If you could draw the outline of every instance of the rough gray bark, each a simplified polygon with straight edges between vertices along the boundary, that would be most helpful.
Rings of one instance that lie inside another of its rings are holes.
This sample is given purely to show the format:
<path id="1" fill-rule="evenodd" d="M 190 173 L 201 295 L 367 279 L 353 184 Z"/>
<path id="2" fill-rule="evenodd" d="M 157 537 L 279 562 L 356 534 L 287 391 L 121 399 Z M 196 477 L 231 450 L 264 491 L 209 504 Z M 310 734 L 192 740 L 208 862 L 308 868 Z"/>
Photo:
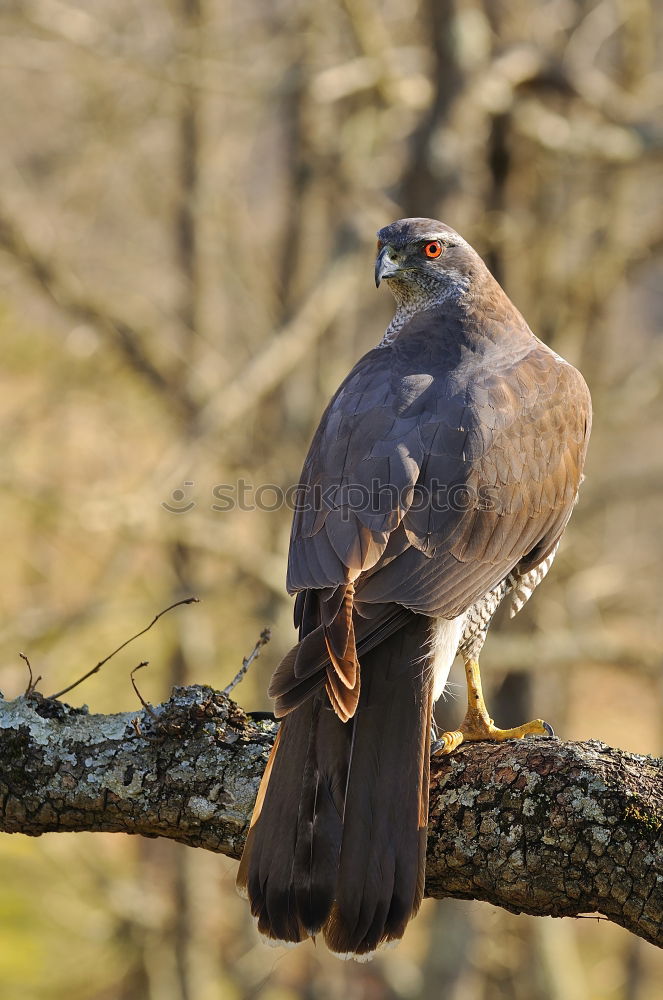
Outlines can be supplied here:
<path id="1" fill-rule="evenodd" d="M 433 763 L 427 885 L 429 896 L 483 899 L 512 911 L 558 916 L 598 911 L 653 944 L 663 945 L 663 760 L 621 752 L 596 741 L 573 743 L 531 737 L 501 745 L 473 744 Z M 258 783 L 277 727 L 273 722 L 254 723 L 229 698 L 205 686 L 176 688 L 168 703 L 137 713 L 96 716 L 35 694 L 0 704 L 0 830 L 37 836 L 48 831 L 113 831 L 167 838 L 239 858 Z"/>

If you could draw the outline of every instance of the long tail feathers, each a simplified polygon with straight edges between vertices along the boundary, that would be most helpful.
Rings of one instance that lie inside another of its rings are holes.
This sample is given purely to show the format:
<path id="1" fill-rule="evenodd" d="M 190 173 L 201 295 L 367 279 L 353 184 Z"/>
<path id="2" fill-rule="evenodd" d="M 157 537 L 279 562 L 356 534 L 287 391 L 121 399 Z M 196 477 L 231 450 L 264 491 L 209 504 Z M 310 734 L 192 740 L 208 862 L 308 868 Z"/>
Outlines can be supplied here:
<path id="1" fill-rule="evenodd" d="M 335 953 L 370 953 L 385 941 L 401 938 L 409 919 L 417 912 L 423 894 L 428 806 L 430 737 L 432 693 L 430 672 L 420 660 L 427 636 L 427 622 L 417 618 L 363 660 L 363 690 L 355 720 L 354 745 L 345 802 L 345 818 L 335 901 L 324 930 L 325 941 Z"/>
<path id="2" fill-rule="evenodd" d="M 278 941 L 295 942 L 321 932 L 332 951 L 345 955 L 370 955 L 381 943 L 401 937 L 409 919 L 417 912 L 423 893 L 427 825 L 432 684 L 430 665 L 426 661 L 429 621 L 410 612 L 404 619 L 393 614 L 372 625 L 378 644 L 358 635 L 357 648 L 361 657 L 361 678 L 341 677 L 329 653 L 346 658 L 352 640 L 337 627 L 332 639 L 322 624 L 294 649 L 277 670 L 272 686 L 298 692 L 298 707 L 284 718 L 261 787 L 238 876 L 238 888 L 247 894 L 261 933 Z M 295 676 L 294 665 L 306 642 L 314 665 Z M 338 691 L 356 693 L 358 699 L 351 713 L 334 702 Z M 299 701 L 303 686 L 311 688 Z M 329 695 L 331 671 L 335 679 Z"/>

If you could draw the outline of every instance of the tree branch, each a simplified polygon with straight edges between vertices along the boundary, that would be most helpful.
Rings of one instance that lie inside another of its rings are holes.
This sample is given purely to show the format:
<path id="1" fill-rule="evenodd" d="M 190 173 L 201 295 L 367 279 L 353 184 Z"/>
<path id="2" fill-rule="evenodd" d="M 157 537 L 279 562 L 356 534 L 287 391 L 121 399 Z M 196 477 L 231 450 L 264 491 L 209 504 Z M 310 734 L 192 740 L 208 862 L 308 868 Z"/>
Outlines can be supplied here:
<path id="1" fill-rule="evenodd" d="M 349 293 L 356 283 L 357 261 L 355 255 L 347 255 L 335 262 L 289 321 L 279 330 L 262 350 L 230 377 L 229 381 L 216 392 L 203 409 L 199 426 L 218 435 L 245 418 L 269 392 L 273 391 L 308 353 L 346 306 Z"/>
<path id="2" fill-rule="evenodd" d="M 474 744 L 433 762 L 427 886 L 429 896 L 482 899 L 515 912 L 559 916 L 598 911 L 648 941 L 663 947 L 663 760 L 626 753 L 593 741 L 578 743 L 532 738 L 500 745 Z M 0 702 L 0 830 L 37 836 L 49 831 L 111 831 L 163 837 L 239 858 L 258 783 L 277 728 L 272 722 L 253 723 L 231 699 L 203 685 L 175 689 L 170 700 L 149 712 L 96 716 L 35 694 Z"/>
<path id="3" fill-rule="evenodd" d="M 122 355 L 129 366 L 155 390 L 177 406 L 186 417 L 195 416 L 196 404 L 186 394 L 176 380 L 165 371 L 161 370 L 147 352 L 142 334 L 108 307 L 97 302 L 89 295 L 80 293 L 55 260 L 34 248 L 27 239 L 17 223 L 0 205 L 0 248 L 4 248 L 15 260 L 32 283 L 40 287 L 55 304 L 67 315 L 96 329 Z"/>

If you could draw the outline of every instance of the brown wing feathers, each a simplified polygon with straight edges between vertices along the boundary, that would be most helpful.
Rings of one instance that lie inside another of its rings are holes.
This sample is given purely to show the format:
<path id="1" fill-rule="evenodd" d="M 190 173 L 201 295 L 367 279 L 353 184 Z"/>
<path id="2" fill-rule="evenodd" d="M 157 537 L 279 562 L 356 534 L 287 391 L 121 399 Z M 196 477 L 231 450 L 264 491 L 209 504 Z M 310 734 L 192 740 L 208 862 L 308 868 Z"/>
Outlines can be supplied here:
<path id="1" fill-rule="evenodd" d="M 354 587 L 349 583 L 344 589 L 342 602 L 335 615 L 328 621 L 323 621 L 323 632 L 325 644 L 329 659 L 327 670 L 326 690 L 333 708 L 344 723 L 354 715 L 359 697 L 360 687 L 360 669 L 357 657 L 353 619 L 353 601 Z"/>

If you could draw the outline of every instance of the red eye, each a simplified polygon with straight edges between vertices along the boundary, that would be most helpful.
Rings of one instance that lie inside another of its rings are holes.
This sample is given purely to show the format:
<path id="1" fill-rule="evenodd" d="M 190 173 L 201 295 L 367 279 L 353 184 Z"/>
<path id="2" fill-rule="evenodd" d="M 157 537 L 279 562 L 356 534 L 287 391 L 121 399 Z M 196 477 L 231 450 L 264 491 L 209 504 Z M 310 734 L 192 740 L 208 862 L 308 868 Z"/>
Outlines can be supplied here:
<path id="1" fill-rule="evenodd" d="M 442 251 L 442 246 L 440 241 L 431 241 L 424 246 L 424 254 L 429 258 L 437 258 L 441 255 Z"/>
<path id="2" fill-rule="evenodd" d="M 382 241 L 378 239 L 377 242 L 377 251 L 379 252 L 382 248 L 384 245 Z"/>

